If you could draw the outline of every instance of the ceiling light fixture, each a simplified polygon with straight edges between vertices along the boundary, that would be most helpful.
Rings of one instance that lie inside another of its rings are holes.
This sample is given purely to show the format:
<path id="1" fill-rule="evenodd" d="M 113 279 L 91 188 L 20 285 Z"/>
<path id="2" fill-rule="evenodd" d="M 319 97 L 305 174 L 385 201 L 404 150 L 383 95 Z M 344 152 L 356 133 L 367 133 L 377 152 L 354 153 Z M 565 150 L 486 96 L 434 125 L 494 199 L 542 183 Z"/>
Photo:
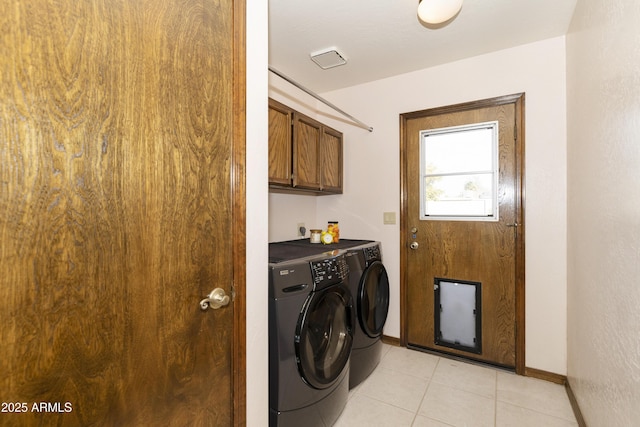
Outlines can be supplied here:
<path id="1" fill-rule="evenodd" d="M 418 17 L 427 24 L 439 24 L 447 21 L 453 18 L 460 10 L 462 6 L 463 0 L 419 0 L 418 12 Z"/>

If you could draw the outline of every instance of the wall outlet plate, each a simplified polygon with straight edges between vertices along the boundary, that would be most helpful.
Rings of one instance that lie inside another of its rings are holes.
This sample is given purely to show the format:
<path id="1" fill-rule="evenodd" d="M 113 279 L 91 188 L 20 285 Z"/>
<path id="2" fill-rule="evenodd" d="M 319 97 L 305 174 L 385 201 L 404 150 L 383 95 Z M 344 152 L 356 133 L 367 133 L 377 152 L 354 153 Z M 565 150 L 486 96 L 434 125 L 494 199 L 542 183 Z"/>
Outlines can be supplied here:
<path id="1" fill-rule="evenodd" d="M 306 234 L 306 230 L 305 223 L 298 223 L 297 226 L 297 236 L 302 237 L 304 237 Z"/>

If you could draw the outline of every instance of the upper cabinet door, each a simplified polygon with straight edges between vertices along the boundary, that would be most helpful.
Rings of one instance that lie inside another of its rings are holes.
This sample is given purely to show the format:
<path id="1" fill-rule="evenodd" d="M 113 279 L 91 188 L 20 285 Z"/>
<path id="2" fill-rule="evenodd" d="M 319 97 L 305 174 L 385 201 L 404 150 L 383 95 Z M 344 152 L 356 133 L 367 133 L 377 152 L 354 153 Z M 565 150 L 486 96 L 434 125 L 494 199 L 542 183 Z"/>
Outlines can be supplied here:
<path id="1" fill-rule="evenodd" d="M 274 184 L 291 185 L 292 175 L 291 171 L 292 163 L 292 110 L 288 107 L 273 100 L 269 99 L 269 183 Z"/>
<path id="2" fill-rule="evenodd" d="M 342 147 L 343 137 L 342 133 L 330 128 L 324 127 L 322 134 L 322 141 L 320 150 L 321 168 L 321 181 L 322 189 L 334 193 L 342 193 L 343 159 L 342 160 L 343 146 Z"/>
<path id="3" fill-rule="evenodd" d="M 325 194 L 337 194 L 342 193 L 343 180 L 343 134 L 327 126 L 274 100 L 269 99 L 269 183 L 271 191 L 280 192 L 294 192 L 320 195 Z"/>
<path id="4" fill-rule="evenodd" d="M 320 161 L 320 149 L 322 133 L 322 124 L 302 114 L 294 112 L 293 129 L 293 166 L 294 170 L 293 187 L 316 190 L 321 190 Z"/>

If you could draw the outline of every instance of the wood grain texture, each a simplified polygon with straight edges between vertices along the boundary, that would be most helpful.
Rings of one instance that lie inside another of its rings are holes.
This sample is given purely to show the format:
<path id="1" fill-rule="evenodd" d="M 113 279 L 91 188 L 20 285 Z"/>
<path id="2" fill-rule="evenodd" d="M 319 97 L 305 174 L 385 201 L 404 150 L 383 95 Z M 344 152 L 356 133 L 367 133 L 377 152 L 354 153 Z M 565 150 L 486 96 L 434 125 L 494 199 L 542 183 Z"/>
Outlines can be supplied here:
<path id="1" fill-rule="evenodd" d="M 323 191 L 330 191 L 334 193 L 342 193 L 343 159 L 343 137 L 342 133 L 330 128 L 323 126 L 322 131 L 322 136 L 320 150 L 321 186 Z"/>
<path id="2" fill-rule="evenodd" d="M 0 4 L 1 51 L 0 152 L 2 193 L 0 199 L 0 321 L 2 325 L 0 359 L 0 397 L 2 401 L 32 402 L 71 402 L 72 412 L 16 414 L 0 418 L 2 425 L 230 425 L 233 412 L 232 369 L 233 307 L 202 313 L 197 302 L 218 285 L 230 293 L 233 274 L 232 212 L 234 207 L 231 189 L 234 107 L 234 13 L 232 1 L 196 0 L 100 1 L 88 2 L 39 0 L 28 2 L 13 1 Z"/>
<path id="3" fill-rule="evenodd" d="M 274 100 L 269 99 L 269 184 L 291 185 L 292 155 L 292 120 L 293 110 L 286 106 Z"/>
<path id="4" fill-rule="evenodd" d="M 233 31 L 234 35 L 233 76 L 233 121 L 231 190 L 233 203 L 232 218 L 233 233 L 230 237 L 233 243 L 233 271 L 234 305 L 232 366 L 233 400 L 233 420 L 232 424 L 236 427 L 242 427 L 247 425 L 246 408 L 246 389 L 247 382 L 246 371 L 247 367 L 246 360 L 247 353 L 246 342 L 246 302 L 247 298 L 246 279 L 246 267 L 247 263 L 246 250 L 246 196 L 246 89 L 246 1 L 233 1 Z"/>
<path id="5" fill-rule="evenodd" d="M 310 189 L 317 190 L 321 189 L 320 164 L 320 155 L 321 133 L 322 123 L 296 112 L 294 115 L 293 138 L 294 172 L 294 186 L 304 189 Z"/>
<path id="6" fill-rule="evenodd" d="M 343 176 L 343 133 L 329 127 L 270 98 L 269 103 L 269 177 L 270 191 L 277 192 L 316 195 L 327 194 L 342 194 Z"/>
<path id="7" fill-rule="evenodd" d="M 401 301 L 403 312 L 403 345 L 411 344 L 465 356 L 509 367 L 516 367 L 516 339 L 517 309 L 523 309 L 523 288 L 518 290 L 520 285 L 525 286 L 518 279 L 525 270 L 518 262 L 523 246 L 518 246 L 521 230 L 508 227 L 508 223 L 522 223 L 521 213 L 519 156 L 514 139 L 517 112 L 514 101 L 495 100 L 495 105 L 480 105 L 471 103 L 460 106 L 405 114 L 401 120 L 404 159 L 402 185 L 403 215 L 406 219 L 401 232 L 407 236 L 411 227 L 418 227 L 417 240 L 421 248 L 415 252 L 404 248 L 400 258 L 406 269 L 403 274 L 403 294 Z M 499 145 L 500 171 L 498 194 L 499 199 L 500 221 L 494 222 L 419 221 L 419 154 L 418 135 L 421 130 L 482 122 L 498 119 L 500 131 Z M 434 333 L 434 301 L 433 282 L 435 277 L 482 282 L 482 354 L 477 355 L 436 345 Z"/>

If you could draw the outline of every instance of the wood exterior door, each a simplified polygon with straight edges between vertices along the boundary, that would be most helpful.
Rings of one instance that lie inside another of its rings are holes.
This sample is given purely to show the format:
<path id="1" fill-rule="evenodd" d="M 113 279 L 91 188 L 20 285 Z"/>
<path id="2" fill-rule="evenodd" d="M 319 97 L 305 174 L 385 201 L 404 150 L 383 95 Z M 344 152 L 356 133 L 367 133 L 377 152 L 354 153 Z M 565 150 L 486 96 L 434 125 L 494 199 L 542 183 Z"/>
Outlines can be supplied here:
<path id="1" fill-rule="evenodd" d="M 524 372 L 524 258 L 522 204 L 522 158 L 523 154 L 522 125 L 522 109 L 523 95 L 517 95 L 405 114 L 401 115 L 402 173 L 402 213 L 401 238 L 403 242 L 401 255 L 403 344 L 452 354 L 512 368 Z M 439 129 L 492 121 L 498 121 L 498 181 L 497 185 L 498 221 L 441 220 L 421 219 L 421 198 L 420 181 L 420 132 L 424 130 Z M 435 316 L 441 309 L 435 306 L 437 279 L 479 283 L 480 294 L 476 321 L 480 321 L 480 353 L 445 345 L 437 340 Z"/>
<path id="2" fill-rule="evenodd" d="M 243 425 L 244 421 L 244 231 L 244 0 L 94 0 L 7 0 L 0 5 L 0 321 L 0 425 L 213 426 Z M 235 285 L 236 299 L 225 308 L 202 311 L 199 302 L 217 286 L 231 296 Z"/>

